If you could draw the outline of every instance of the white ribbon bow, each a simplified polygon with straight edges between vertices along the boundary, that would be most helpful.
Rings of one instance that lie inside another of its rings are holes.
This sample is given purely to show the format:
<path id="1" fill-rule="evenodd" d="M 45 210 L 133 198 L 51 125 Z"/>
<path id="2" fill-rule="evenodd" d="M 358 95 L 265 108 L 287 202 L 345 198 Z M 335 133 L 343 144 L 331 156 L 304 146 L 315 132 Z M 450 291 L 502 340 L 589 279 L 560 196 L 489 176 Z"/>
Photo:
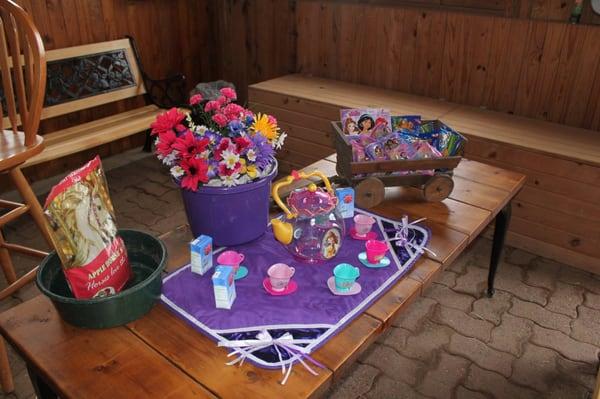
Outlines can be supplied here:
<path id="1" fill-rule="evenodd" d="M 425 251 L 429 253 L 434 256 L 438 256 L 432 251 L 424 246 L 420 246 L 414 242 L 415 237 L 408 239 L 409 233 L 409 228 L 427 219 L 426 218 L 422 218 L 415 220 L 412 222 L 408 222 L 408 216 L 404 215 L 401 220 L 398 231 L 396 232 L 395 237 L 390 239 L 389 241 L 397 241 L 396 244 L 399 247 L 404 247 L 411 257 L 412 257 L 415 251 L 420 254 Z"/>
<path id="2" fill-rule="evenodd" d="M 233 348 L 237 348 L 228 354 L 228 357 L 238 355 L 237 358 L 225 364 L 228 365 L 242 365 L 247 357 L 254 352 L 274 345 L 284 377 L 280 383 L 284 385 L 287 381 L 291 373 L 294 361 L 297 360 L 313 375 L 318 375 L 302 358 L 306 358 L 318 367 L 324 368 L 324 366 L 313 359 L 306 353 L 305 349 L 297 344 L 304 344 L 309 343 L 313 340 L 303 339 L 296 339 L 288 332 L 277 338 L 273 338 L 267 330 L 262 330 L 257 334 L 256 339 L 252 339 L 233 341 L 219 342 L 218 346 Z M 285 351 L 289 355 L 288 364 L 284 363 L 281 350 Z"/>

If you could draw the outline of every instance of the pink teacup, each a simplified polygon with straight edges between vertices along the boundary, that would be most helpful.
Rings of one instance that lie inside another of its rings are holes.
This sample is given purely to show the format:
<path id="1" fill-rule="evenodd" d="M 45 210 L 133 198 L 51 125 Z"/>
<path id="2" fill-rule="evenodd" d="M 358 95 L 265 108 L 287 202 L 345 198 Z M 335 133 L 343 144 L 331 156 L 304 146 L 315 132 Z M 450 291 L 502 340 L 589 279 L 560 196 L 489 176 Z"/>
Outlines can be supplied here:
<path id="1" fill-rule="evenodd" d="M 267 272 L 270 280 L 272 290 L 278 292 L 284 291 L 287 287 L 289 283 L 291 278 L 295 272 L 295 268 L 291 267 L 286 264 L 282 263 L 278 263 L 271 265 Z"/>
<path id="2" fill-rule="evenodd" d="M 368 240 L 365 244 L 367 257 L 367 261 L 371 264 L 378 264 L 384 256 L 388 249 L 386 242 L 377 240 Z"/>
<path id="3" fill-rule="evenodd" d="M 371 231 L 372 227 L 375 222 L 374 218 L 370 216 L 362 214 L 356 214 L 353 219 L 355 223 L 355 231 L 358 236 L 363 237 L 367 235 Z"/>
<path id="4" fill-rule="evenodd" d="M 232 250 L 228 250 L 223 252 L 218 256 L 217 261 L 219 264 L 227 266 L 232 266 L 236 273 L 245 257 L 244 255 Z"/>

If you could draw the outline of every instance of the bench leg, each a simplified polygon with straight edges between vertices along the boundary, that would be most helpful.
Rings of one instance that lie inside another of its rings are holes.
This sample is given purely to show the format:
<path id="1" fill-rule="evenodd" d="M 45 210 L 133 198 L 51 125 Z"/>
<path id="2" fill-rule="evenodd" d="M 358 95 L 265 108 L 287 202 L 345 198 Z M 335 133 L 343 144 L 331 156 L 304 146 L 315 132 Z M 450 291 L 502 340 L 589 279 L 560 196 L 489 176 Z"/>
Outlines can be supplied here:
<path id="1" fill-rule="evenodd" d="M 28 365 L 27 367 L 28 373 L 34 389 L 37 399 L 58 399 L 58 396 L 47 384 L 39 375 L 34 368 Z"/>
<path id="2" fill-rule="evenodd" d="M 488 297 L 492 297 L 495 291 L 494 286 L 494 281 L 498 266 L 502 256 L 506 234 L 508 229 L 511 216 L 511 203 L 509 202 L 498 214 L 495 219 L 495 226 L 489 271 L 488 280 L 488 286 L 487 293 Z"/>
<path id="3" fill-rule="evenodd" d="M 152 141 L 151 132 L 149 128 L 146 132 L 146 136 L 145 141 L 143 148 L 143 151 L 146 152 L 151 152 L 152 150 Z"/>

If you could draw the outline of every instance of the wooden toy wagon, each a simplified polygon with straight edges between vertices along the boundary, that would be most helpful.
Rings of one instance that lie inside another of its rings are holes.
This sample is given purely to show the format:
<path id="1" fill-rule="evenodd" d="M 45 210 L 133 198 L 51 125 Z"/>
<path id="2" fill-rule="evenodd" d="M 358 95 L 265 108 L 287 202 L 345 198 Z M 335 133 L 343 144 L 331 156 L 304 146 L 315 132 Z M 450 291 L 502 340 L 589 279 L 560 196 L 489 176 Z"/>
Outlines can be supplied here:
<path id="1" fill-rule="evenodd" d="M 356 204 L 363 208 L 370 208 L 376 206 L 384 200 L 385 192 L 385 187 L 408 186 L 421 189 L 425 200 L 430 201 L 441 201 L 449 196 L 453 189 L 454 185 L 452 178 L 453 170 L 461 160 L 464 147 L 464 142 L 457 154 L 459 155 L 437 158 L 414 160 L 393 160 L 354 162 L 349 138 L 343 132 L 340 122 L 332 122 L 334 133 L 334 140 L 337 153 L 337 164 L 336 169 L 339 177 L 355 189 Z M 410 173 L 425 170 L 433 170 L 433 174 L 424 174 Z M 407 172 L 407 174 L 400 174 L 396 172 Z M 437 120 L 433 123 L 442 123 Z"/>

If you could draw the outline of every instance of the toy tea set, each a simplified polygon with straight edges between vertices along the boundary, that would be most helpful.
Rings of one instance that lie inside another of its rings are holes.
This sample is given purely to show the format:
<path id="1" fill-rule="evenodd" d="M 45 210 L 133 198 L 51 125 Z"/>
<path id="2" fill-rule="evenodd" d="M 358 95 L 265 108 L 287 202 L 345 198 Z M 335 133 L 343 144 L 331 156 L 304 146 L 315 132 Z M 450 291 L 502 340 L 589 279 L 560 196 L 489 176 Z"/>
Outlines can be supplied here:
<path id="1" fill-rule="evenodd" d="M 350 239 L 364 241 L 365 251 L 360 253 L 356 260 L 365 267 L 375 269 L 389 266 L 392 262 L 385 255 L 388 250 L 387 242 L 377 240 L 377 235 L 372 229 L 376 222 L 375 218 L 361 213 L 354 215 L 354 194 L 352 188 L 342 188 L 334 191 L 328 178 L 320 170 L 308 173 L 294 171 L 291 175 L 274 185 L 272 191 L 274 200 L 284 212 L 282 216 L 271 220 L 274 238 L 291 254 L 300 262 L 310 264 L 322 263 L 330 260 L 338 254 L 342 247 L 346 231 L 345 218 L 352 218 L 354 223 L 349 232 Z M 248 268 L 242 265 L 245 258 L 244 254 L 231 250 L 226 250 L 217 255 L 216 260 L 218 264 L 212 277 L 216 308 L 230 309 L 236 297 L 235 281 L 245 278 L 249 273 Z M 299 289 L 298 284 L 293 278 L 296 268 L 284 263 L 275 263 L 269 267 L 262 282 L 264 290 L 269 294 L 275 296 L 291 295 Z M 361 286 L 357 281 L 360 276 L 360 268 L 350 263 L 338 263 L 333 269 L 331 276 L 323 282 L 334 295 L 355 295 L 361 292 Z M 191 264 L 192 272 L 204 275 L 212 266 L 212 242 L 209 236 L 200 236 L 191 243 Z M 279 194 L 280 189 L 302 179 L 308 179 L 314 177 L 320 178 L 324 184 L 324 189 L 311 182 L 307 187 L 294 190 L 288 196 L 285 205 Z"/>

